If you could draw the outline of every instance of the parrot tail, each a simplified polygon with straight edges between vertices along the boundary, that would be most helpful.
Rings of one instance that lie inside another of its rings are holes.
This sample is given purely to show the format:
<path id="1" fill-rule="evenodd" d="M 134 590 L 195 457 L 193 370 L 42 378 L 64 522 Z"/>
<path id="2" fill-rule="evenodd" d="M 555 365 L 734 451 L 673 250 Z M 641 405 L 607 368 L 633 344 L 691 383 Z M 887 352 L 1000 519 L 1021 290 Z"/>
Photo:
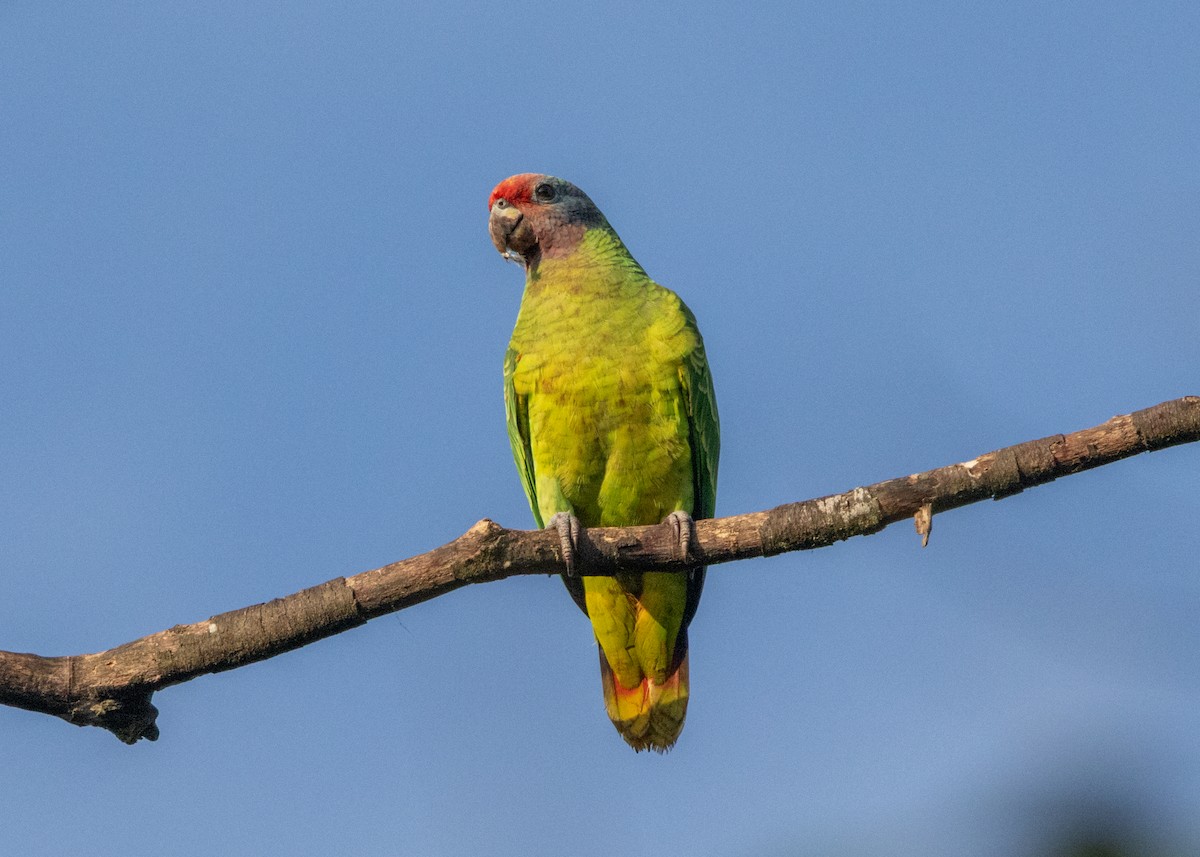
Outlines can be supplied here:
<path id="1" fill-rule="evenodd" d="M 676 668 L 662 684 L 657 684 L 649 677 L 644 677 L 639 685 L 626 689 L 617 680 L 601 647 L 599 652 L 603 693 L 607 713 L 622 738 L 636 751 L 651 749 L 662 754 L 670 749 L 679 737 L 684 724 L 689 693 L 688 670 L 688 657 L 685 650 Z"/>

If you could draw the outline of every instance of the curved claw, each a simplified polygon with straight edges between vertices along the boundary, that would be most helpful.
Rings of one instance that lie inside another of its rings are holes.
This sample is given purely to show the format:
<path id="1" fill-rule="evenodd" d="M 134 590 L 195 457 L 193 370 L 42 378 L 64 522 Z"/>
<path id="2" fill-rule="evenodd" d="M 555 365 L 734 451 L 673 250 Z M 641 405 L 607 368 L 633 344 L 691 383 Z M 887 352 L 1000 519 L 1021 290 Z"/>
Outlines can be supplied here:
<path id="1" fill-rule="evenodd" d="M 560 546 L 567 576 L 575 576 L 575 557 L 577 553 L 577 548 L 582 529 L 582 525 L 578 518 L 569 513 L 559 512 L 554 515 L 547 524 L 546 529 L 553 528 L 558 532 L 560 539 Z"/>
<path id="2" fill-rule="evenodd" d="M 676 543 L 680 550 L 680 557 L 686 561 L 690 554 L 695 532 L 695 524 L 691 515 L 684 511 L 680 510 L 672 512 L 663 522 L 671 525 Z"/>

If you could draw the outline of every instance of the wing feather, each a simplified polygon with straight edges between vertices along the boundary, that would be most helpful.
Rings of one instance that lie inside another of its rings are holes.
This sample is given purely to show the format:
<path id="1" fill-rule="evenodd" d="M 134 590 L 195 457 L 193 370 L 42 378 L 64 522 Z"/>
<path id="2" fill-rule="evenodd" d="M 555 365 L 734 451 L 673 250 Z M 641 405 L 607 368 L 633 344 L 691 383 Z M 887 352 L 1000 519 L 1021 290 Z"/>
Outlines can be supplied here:
<path id="1" fill-rule="evenodd" d="M 507 429 L 515 464 L 535 520 L 539 528 L 545 525 L 538 506 L 528 419 L 527 398 L 517 394 L 514 383 L 514 376 L 519 355 L 511 346 L 506 353 L 504 364 L 504 394 Z"/>
<path id="2" fill-rule="evenodd" d="M 720 443 L 720 429 L 714 387 L 702 341 L 691 312 L 684 307 L 689 323 L 696 332 L 696 345 L 685 358 L 680 370 L 680 376 L 688 413 L 693 476 L 693 519 L 713 518 L 715 510 Z M 706 568 L 700 567 L 690 572 L 687 599 L 681 629 L 682 646 L 686 647 L 686 631 L 698 608 L 705 578 Z"/>

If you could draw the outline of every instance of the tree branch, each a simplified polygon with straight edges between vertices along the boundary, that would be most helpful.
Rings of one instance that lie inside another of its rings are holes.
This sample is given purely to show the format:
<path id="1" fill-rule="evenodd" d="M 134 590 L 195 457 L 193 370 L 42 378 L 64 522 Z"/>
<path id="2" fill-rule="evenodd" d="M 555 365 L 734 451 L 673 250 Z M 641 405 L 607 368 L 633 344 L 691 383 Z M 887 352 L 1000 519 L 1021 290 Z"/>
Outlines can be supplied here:
<path id="1" fill-rule="evenodd" d="M 508 530 L 484 518 L 458 539 L 429 552 L 347 578 L 338 578 L 291 595 L 165 630 L 100 653 L 58 657 L 0 651 L 0 703 L 107 729 L 127 743 L 158 738 L 153 692 L 201 676 L 261 661 L 470 584 L 520 575 L 561 572 L 557 535 L 544 531 Z M 987 498 L 1000 499 L 1055 479 L 1144 452 L 1200 440 L 1200 397 L 1184 397 L 1110 420 L 1096 427 L 1007 447 L 965 462 L 769 510 L 697 522 L 693 549 L 686 558 L 678 554 L 670 525 L 589 529 L 579 545 L 581 573 L 607 575 L 618 571 L 675 570 L 826 546 L 856 535 L 868 535 L 902 519 L 915 518 L 920 534 L 928 536 L 929 516 Z"/>

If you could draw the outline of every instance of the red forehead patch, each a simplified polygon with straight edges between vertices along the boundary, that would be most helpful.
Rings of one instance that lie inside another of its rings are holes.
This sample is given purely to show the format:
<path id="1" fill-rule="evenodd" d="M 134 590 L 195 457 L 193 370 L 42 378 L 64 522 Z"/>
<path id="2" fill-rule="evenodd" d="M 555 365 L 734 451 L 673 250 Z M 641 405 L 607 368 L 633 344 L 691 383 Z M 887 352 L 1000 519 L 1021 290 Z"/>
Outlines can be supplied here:
<path id="1" fill-rule="evenodd" d="M 499 183 L 492 192 L 489 198 L 488 204 L 489 210 L 497 198 L 503 198 L 513 203 L 528 201 L 532 198 L 532 190 L 537 181 L 544 177 L 538 174 L 527 173 L 512 176 Z"/>

